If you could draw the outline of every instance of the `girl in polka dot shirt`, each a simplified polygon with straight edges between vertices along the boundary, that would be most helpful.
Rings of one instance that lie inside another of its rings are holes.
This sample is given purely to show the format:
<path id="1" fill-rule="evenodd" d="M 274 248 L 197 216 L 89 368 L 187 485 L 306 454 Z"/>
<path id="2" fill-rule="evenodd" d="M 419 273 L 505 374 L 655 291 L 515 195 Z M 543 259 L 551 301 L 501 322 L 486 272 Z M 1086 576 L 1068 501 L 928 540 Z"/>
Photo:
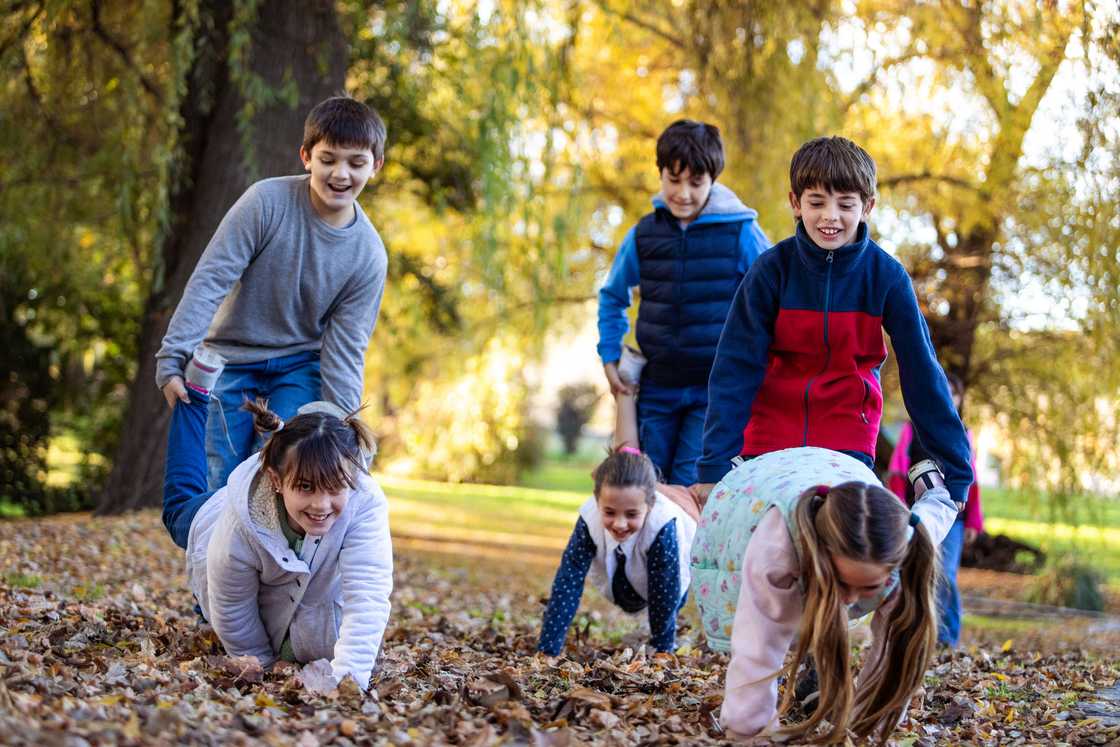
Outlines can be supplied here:
<path id="1" fill-rule="evenodd" d="M 648 457 L 632 446 L 623 446 L 606 458 L 594 471 L 594 495 L 584 503 L 554 580 L 550 599 L 543 621 L 538 650 L 549 655 L 561 654 L 568 631 L 579 605 L 586 577 L 590 574 L 593 582 L 608 600 L 632 615 L 648 609 L 651 647 L 658 651 L 675 650 L 676 617 L 685 600 L 690 578 L 689 553 L 697 521 L 659 489 L 655 469 Z"/>

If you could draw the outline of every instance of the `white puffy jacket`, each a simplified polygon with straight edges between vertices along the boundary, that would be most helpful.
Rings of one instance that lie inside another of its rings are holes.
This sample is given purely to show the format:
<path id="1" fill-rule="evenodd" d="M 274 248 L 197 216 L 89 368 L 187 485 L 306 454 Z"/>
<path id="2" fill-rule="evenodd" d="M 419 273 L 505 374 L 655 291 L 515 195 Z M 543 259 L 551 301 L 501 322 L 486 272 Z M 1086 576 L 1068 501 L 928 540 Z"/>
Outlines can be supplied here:
<path id="1" fill-rule="evenodd" d="M 188 584 L 229 655 L 254 655 L 266 666 L 276 661 L 286 634 L 290 633 L 293 652 L 300 663 L 329 658 L 336 679 L 351 675 L 363 690 L 368 684 L 389 617 L 393 566 L 387 502 L 381 489 L 369 475 L 361 473 L 344 509 L 325 537 L 307 537 L 299 556 L 291 550 L 281 531 L 275 497 L 260 474 L 259 454 L 255 454 L 234 469 L 226 486 L 217 491 L 201 508 L 192 523 L 188 539 L 187 562 Z"/>

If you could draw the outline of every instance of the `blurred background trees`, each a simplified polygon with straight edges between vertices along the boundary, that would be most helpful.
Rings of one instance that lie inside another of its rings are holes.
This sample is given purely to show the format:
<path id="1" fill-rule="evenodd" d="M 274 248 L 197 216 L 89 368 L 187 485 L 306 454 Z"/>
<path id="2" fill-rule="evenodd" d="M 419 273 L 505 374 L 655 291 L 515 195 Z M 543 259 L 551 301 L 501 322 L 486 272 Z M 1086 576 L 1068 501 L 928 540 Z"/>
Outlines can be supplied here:
<path id="1" fill-rule="evenodd" d="M 511 480 L 541 446 L 531 413 L 545 351 L 585 323 L 618 241 L 658 188 L 652 144 L 666 123 L 685 116 L 717 122 L 728 146 L 724 181 L 754 208 L 774 241 L 789 235 L 788 161 L 798 144 L 818 134 L 843 133 L 864 144 L 879 164 L 880 195 L 871 230 L 910 269 L 944 362 L 967 382 L 970 418 L 993 422 L 1004 440 L 1004 479 L 1063 498 L 1116 471 L 1120 260 L 1116 209 L 1120 193 L 1117 11 L 1108 3 L 831 1 L 645 2 L 638 0 L 527 0 L 289 3 L 281 0 L 40 2 L 5 0 L 0 21 L 0 212 L 0 371 L 0 497 L 40 504 L 49 496 L 47 449 L 62 442 L 78 454 L 77 487 L 58 500 L 117 510 L 158 500 L 165 412 L 151 379 L 151 354 L 193 264 L 225 207 L 256 177 L 298 171 L 299 128 L 310 103 L 342 87 L 376 106 L 389 124 L 387 165 L 361 199 L 390 248 L 390 283 L 367 362 L 369 418 L 381 437 L 380 468 L 451 480 Z"/>

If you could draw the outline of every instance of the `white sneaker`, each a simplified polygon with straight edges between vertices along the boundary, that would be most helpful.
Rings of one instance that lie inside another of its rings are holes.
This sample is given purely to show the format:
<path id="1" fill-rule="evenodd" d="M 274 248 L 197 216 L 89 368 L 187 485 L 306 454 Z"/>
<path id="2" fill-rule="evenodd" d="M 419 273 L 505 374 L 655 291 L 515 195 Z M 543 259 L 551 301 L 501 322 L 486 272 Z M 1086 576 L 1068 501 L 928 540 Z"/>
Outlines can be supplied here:
<path id="1" fill-rule="evenodd" d="M 213 389 L 227 362 L 225 358 L 214 350 L 204 344 L 200 344 L 195 350 L 184 371 L 184 380 L 186 385 L 204 394 L 209 394 Z"/>
<path id="2" fill-rule="evenodd" d="M 623 381 L 634 386 L 640 382 L 640 375 L 642 370 L 647 363 L 647 359 L 637 350 L 625 344 L 622 350 L 621 357 L 618 363 L 618 372 Z"/>

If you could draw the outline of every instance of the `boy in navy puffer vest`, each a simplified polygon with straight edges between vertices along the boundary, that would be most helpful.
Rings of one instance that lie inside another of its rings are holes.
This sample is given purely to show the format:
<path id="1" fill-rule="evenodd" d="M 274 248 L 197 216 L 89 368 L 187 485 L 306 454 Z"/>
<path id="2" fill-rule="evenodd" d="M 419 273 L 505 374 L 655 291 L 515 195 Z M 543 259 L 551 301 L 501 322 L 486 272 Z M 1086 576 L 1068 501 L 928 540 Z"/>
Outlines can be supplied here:
<path id="1" fill-rule="evenodd" d="M 724 167 L 723 144 L 716 126 L 685 119 L 671 124 L 658 138 L 656 153 L 662 191 L 653 198 L 654 211 L 641 219 L 625 236 L 599 297 L 599 352 L 613 395 L 632 395 L 638 389 L 638 425 L 641 448 L 660 470 L 663 482 L 686 486 L 695 482 L 707 399 L 707 386 L 719 336 L 735 291 L 750 265 L 770 244 L 756 222 L 757 212 L 745 206 L 731 190 L 715 182 Z M 618 363 L 622 355 L 622 340 L 629 328 L 626 312 L 634 285 L 640 289 L 636 337 L 646 361 L 638 383 L 619 374 Z"/>
<path id="2" fill-rule="evenodd" d="M 882 332 L 886 329 L 897 355 L 902 395 L 919 441 L 941 469 L 951 497 L 962 508 L 973 477 L 968 437 L 960 420 L 905 268 L 870 239 L 866 220 L 875 203 L 876 167 L 870 156 L 855 143 L 840 137 L 821 137 L 804 144 L 792 159 L 790 202 L 797 222 L 796 235 L 776 245 L 754 264 L 735 296 L 722 333 L 709 384 L 710 399 L 694 496 L 702 505 L 713 485 L 729 471 L 737 454 L 749 457 L 793 447 L 816 446 L 843 452 L 872 466 L 883 407 L 880 369 L 887 352 Z"/>

